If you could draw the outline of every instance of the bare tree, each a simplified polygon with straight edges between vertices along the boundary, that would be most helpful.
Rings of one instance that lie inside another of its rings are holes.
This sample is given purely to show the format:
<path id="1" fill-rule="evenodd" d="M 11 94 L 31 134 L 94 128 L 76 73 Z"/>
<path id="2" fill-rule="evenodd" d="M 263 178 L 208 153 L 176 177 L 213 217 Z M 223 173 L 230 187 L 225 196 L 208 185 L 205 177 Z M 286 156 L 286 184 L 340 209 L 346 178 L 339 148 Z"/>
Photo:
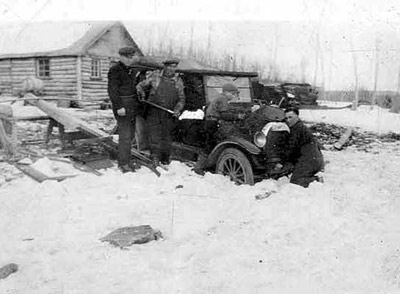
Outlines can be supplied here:
<path id="1" fill-rule="evenodd" d="M 377 94 L 377 88 L 379 71 L 379 67 L 380 59 L 379 61 L 380 55 L 380 46 L 381 40 L 377 37 L 375 41 L 375 47 L 374 54 L 375 61 L 374 74 L 374 82 L 373 95 L 372 100 L 371 107 L 376 104 Z"/>
<path id="2" fill-rule="evenodd" d="M 352 38 L 350 38 L 350 44 L 352 55 L 354 70 L 355 82 L 354 95 L 354 99 L 352 105 L 352 110 L 357 110 L 359 98 L 359 82 L 358 78 L 357 59 L 356 50 L 354 50 L 353 41 L 352 43 Z"/>
<path id="3" fill-rule="evenodd" d="M 398 74 L 397 89 L 397 94 L 400 95 L 400 66 L 399 68 Z"/>
<path id="4" fill-rule="evenodd" d="M 301 75 L 300 81 L 303 83 L 307 82 L 306 81 L 306 69 L 308 65 L 308 59 L 304 56 L 302 56 L 300 64 L 300 77 Z"/>
<path id="5" fill-rule="evenodd" d="M 317 83 L 318 71 L 319 67 L 320 53 L 320 36 L 319 27 L 316 31 L 316 33 L 315 40 L 316 38 L 315 45 L 315 67 L 313 85 L 315 86 Z"/>
<path id="6" fill-rule="evenodd" d="M 192 20 L 191 24 L 190 35 L 190 41 L 188 51 L 188 56 L 189 58 L 193 58 L 194 50 L 193 44 L 194 30 L 194 24 Z"/>

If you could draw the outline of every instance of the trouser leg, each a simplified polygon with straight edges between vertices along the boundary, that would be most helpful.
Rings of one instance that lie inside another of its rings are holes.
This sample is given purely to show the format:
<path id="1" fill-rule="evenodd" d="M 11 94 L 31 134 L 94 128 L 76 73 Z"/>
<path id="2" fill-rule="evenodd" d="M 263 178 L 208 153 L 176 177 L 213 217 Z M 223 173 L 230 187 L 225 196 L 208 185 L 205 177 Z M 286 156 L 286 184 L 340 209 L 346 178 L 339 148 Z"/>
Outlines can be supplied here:
<path id="1" fill-rule="evenodd" d="M 159 117 L 158 112 L 155 110 L 150 110 L 146 118 L 147 127 L 149 136 L 148 136 L 150 148 L 150 154 L 152 159 L 156 159 L 159 160 L 161 155 L 161 149 L 162 127 L 162 122 Z"/>
<path id="2" fill-rule="evenodd" d="M 120 166 L 125 165 L 130 163 L 131 155 L 131 147 L 132 141 L 135 135 L 135 118 L 130 117 L 126 116 L 127 117 L 118 117 L 118 132 L 119 136 L 118 153 L 118 163 Z"/>
<path id="3" fill-rule="evenodd" d="M 322 167 L 319 161 L 314 162 L 313 160 L 309 161 L 299 161 L 294 167 L 294 168 L 290 181 L 291 183 L 305 187 L 308 187 L 310 183 L 316 180 L 318 178 L 314 175 L 320 171 Z"/>
<path id="4" fill-rule="evenodd" d="M 213 120 L 205 120 L 204 123 L 205 141 L 205 148 L 207 152 L 212 152 L 210 151 L 214 148 L 217 143 L 217 135 L 216 135 L 218 131 L 218 122 Z"/>
<path id="5" fill-rule="evenodd" d="M 173 118 L 170 117 L 164 116 L 162 120 L 161 134 L 160 147 L 160 161 L 164 164 L 169 164 L 170 160 L 171 146 L 171 131 L 173 123 Z M 167 112 L 166 115 L 170 115 Z"/>
<path id="6" fill-rule="evenodd" d="M 149 148 L 148 132 L 145 119 L 144 120 L 143 116 L 138 115 L 136 118 L 136 129 L 138 148 L 140 150 L 144 150 Z"/>

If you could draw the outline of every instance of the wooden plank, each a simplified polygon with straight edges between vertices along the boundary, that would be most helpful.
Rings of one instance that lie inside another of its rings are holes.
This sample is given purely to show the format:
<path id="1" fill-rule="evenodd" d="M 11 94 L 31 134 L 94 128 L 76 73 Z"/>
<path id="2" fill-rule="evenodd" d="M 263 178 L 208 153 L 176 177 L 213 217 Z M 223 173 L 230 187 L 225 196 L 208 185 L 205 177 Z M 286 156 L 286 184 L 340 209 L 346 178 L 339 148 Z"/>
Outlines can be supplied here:
<path id="1" fill-rule="evenodd" d="M 348 128 L 342 135 L 340 138 L 333 146 L 336 150 L 341 150 L 346 143 L 347 143 L 350 138 L 352 134 L 353 130 L 352 128 Z"/>
<path id="2" fill-rule="evenodd" d="M 108 137 L 109 135 L 105 132 L 91 126 L 82 120 L 75 117 L 69 114 L 65 111 L 41 99 L 30 93 L 25 94 L 25 98 L 37 98 L 37 100 L 28 100 L 28 104 L 29 103 L 37 107 L 68 129 L 72 129 L 81 130 L 89 134 L 99 138 Z"/>
<path id="3" fill-rule="evenodd" d="M 63 125 L 65 128 L 78 130 L 90 135 L 99 138 L 99 143 L 110 150 L 116 150 L 118 145 L 117 141 L 113 139 L 110 139 L 109 134 L 91 126 L 82 120 L 75 117 L 69 114 L 65 111 L 49 103 L 38 98 L 34 95 L 30 93 L 25 94 L 25 98 L 37 98 L 37 100 L 28 100 L 28 104 L 29 103 L 37 107 L 47 114 L 52 118 Z M 160 174 L 156 169 L 151 160 L 147 157 L 143 155 L 138 151 L 131 149 L 131 155 L 137 159 L 139 163 L 145 166 L 154 172 L 158 177 Z"/>
<path id="4" fill-rule="evenodd" d="M 33 179 L 40 183 L 47 180 L 52 180 L 61 181 L 66 179 L 69 178 L 75 177 L 77 175 L 72 175 L 56 176 L 50 177 L 37 170 L 31 166 L 29 165 L 18 164 L 14 164 L 15 167 Z"/>

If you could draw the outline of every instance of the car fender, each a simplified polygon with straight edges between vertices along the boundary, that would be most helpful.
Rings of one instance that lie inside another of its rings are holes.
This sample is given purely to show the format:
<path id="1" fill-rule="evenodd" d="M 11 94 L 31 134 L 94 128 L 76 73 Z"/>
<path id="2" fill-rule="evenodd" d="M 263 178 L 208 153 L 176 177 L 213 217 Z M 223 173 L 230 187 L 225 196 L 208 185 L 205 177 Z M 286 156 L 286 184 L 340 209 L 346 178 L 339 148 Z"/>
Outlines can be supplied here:
<path id="1" fill-rule="evenodd" d="M 215 164 L 218 158 L 224 149 L 228 148 L 229 147 L 233 147 L 243 151 L 247 154 L 257 155 L 261 153 L 263 151 L 262 150 L 252 143 L 247 140 L 244 139 L 239 137 L 231 137 L 216 145 L 209 155 L 207 161 L 207 166 L 209 167 Z"/>

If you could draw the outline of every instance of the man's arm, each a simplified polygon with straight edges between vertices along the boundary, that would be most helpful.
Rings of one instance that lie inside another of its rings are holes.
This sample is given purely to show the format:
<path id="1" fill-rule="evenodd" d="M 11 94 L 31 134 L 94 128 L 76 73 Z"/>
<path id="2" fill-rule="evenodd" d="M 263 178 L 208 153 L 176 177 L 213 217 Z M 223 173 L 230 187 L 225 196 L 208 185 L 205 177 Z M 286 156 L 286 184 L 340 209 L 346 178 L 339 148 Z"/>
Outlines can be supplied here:
<path id="1" fill-rule="evenodd" d="M 288 161 L 292 162 L 296 162 L 301 154 L 300 155 L 300 150 L 303 145 L 310 143 L 313 141 L 311 132 L 308 128 L 301 124 L 300 123 L 297 127 L 296 124 L 291 130 L 288 143 L 288 148 L 286 153 L 286 157 Z"/>
<path id="2" fill-rule="evenodd" d="M 182 79 L 178 78 L 176 82 L 176 86 L 178 97 L 178 101 L 174 108 L 174 114 L 175 112 L 178 116 L 183 109 L 185 105 L 185 100 L 186 100 L 184 92 L 184 87 Z"/>
<path id="3" fill-rule="evenodd" d="M 219 101 L 218 102 L 218 111 L 220 115 L 220 118 L 227 121 L 233 121 L 238 120 L 243 118 L 243 116 L 234 109 L 232 109 L 226 101 L 221 100 Z"/>
<path id="4" fill-rule="evenodd" d="M 120 73 L 118 68 L 116 67 L 111 67 L 108 73 L 108 94 L 112 103 L 112 106 L 115 111 L 123 107 L 122 102 L 122 100 L 119 94 L 120 78 Z"/>
<path id="5" fill-rule="evenodd" d="M 146 98 L 146 91 L 148 91 L 149 90 L 151 86 L 152 78 L 150 77 L 142 81 L 137 84 L 136 87 L 139 96 L 139 100 L 145 100 Z"/>

